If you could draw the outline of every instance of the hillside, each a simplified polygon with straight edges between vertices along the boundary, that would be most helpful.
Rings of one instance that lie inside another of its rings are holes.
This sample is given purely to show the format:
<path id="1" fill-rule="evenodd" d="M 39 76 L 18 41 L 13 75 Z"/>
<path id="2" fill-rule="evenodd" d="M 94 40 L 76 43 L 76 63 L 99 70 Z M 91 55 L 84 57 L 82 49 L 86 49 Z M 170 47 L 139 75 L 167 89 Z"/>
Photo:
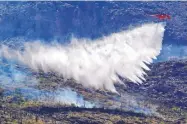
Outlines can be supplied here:
<path id="1" fill-rule="evenodd" d="M 40 84 L 34 87 L 41 90 L 51 90 L 55 91 L 59 88 L 68 87 L 75 91 L 83 96 L 84 100 L 88 101 L 94 104 L 94 108 L 85 108 L 87 103 L 85 101 L 84 105 L 80 108 L 75 106 L 77 104 L 68 105 L 56 103 L 51 104 L 46 102 L 47 103 L 42 103 L 35 101 L 23 98 L 21 99 L 22 96 L 14 94 L 13 96 L 3 96 L 2 106 L 6 106 L 8 111 L 10 106 L 14 108 L 9 111 L 13 111 L 15 107 L 21 111 L 23 111 L 27 113 L 31 113 L 32 117 L 38 115 L 41 120 L 45 121 L 46 117 L 50 120 L 52 118 L 53 122 L 55 120 L 60 122 L 62 119 L 68 123 L 73 123 L 76 121 L 82 123 L 84 122 L 89 123 L 104 123 L 107 120 L 113 123 L 121 123 L 125 122 L 134 123 L 148 123 L 151 121 L 155 121 L 155 123 L 161 123 L 162 121 L 166 123 L 175 123 L 178 121 L 182 123 L 186 120 L 187 115 L 186 104 L 187 95 L 186 79 L 185 75 L 187 74 L 187 61 L 168 61 L 166 62 L 156 63 L 150 66 L 151 70 L 152 71 L 148 72 L 147 81 L 141 85 L 137 85 L 127 81 L 126 80 L 125 85 L 117 85 L 116 87 L 120 94 L 115 94 L 102 90 L 96 90 L 82 87 L 82 86 L 75 83 L 71 80 L 64 81 L 63 77 L 59 77 L 52 73 L 48 74 L 41 73 L 39 74 L 33 73 L 33 75 L 40 79 Z M 117 118 L 118 121 L 114 120 L 111 118 Z M 78 101 L 76 103 L 80 101 L 77 97 Z M 15 106 L 19 106 L 18 108 Z"/>

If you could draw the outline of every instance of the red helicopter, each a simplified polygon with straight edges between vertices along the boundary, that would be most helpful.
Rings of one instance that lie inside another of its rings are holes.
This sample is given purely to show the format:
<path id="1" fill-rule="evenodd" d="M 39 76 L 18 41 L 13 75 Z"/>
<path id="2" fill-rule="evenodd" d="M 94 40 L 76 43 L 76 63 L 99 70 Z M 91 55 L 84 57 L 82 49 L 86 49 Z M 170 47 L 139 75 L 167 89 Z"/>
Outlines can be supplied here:
<path id="1" fill-rule="evenodd" d="M 151 14 L 153 15 L 148 15 L 154 17 L 155 17 L 161 20 L 171 19 L 171 16 L 167 14 Z"/>

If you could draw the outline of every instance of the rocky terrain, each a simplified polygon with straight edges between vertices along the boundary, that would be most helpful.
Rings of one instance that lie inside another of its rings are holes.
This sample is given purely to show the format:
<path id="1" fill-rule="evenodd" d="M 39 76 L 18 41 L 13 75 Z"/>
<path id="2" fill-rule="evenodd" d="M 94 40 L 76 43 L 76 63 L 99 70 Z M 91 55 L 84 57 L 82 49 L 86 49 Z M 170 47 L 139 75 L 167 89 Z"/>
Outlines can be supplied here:
<path id="1" fill-rule="evenodd" d="M 4 123 L 9 122 L 20 123 L 20 116 L 23 124 L 27 123 L 27 120 L 31 121 L 31 123 L 47 123 L 51 124 L 56 123 L 62 124 L 60 123 L 89 123 L 93 124 L 104 123 L 108 124 L 111 123 L 121 124 L 126 123 L 169 123 L 167 124 L 175 123 L 179 123 L 183 124 L 186 123 L 187 115 L 186 103 L 187 95 L 186 79 L 187 69 L 187 61 L 168 61 L 166 62 L 156 63 L 150 66 L 151 70 L 148 74 L 147 79 L 142 85 L 137 85 L 127 81 L 125 81 L 125 85 L 115 85 L 120 94 L 115 94 L 102 90 L 96 90 L 88 88 L 85 88 L 73 82 L 73 80 L 65 80 L 61 77 L 59 77 L 52 73 L 48 74 L 41 73 L 39 74 L 33 73 L 33 75 L 40 79 L 40 84 L 34 87 L 40 89 L 55 90 L 59 88 L 68 87 L 75 91 L 85 98 L 83 99 L 94 103 L 96 105 L 92 108 L 76 107 L 76 105 L 46 104 L 35 101 L 22 98 L 20 94 L 12 96 L 3 96 L 4 89 L 1 90 L 1 106 L 0 110 L 1 118 L 1 122 Z M 21 117 L 20 113 L 27 113 L 26 116 Z"/>
<path id="2" fill-rule="evenodd" d="M 151 68 L 152 71 L 148 73 L 147 81 L 141 85 L 139 86 L 135 85 L 132 83 L 128 83 L 127 86 L 128 86 L 127 90 L 130 92 L 132 92 L 140 94 L 145 96 L 149 99 L 151 99 L 155 101 L 158 101 L 159 103 L 166 104 L 171 107 L 172 106 L 177 106 L 181 108 L 182 109 L 186 109 L 187 105 L 187 76 L 186 78 L 187 72 L 187 61 L 166 61 L 168 62 L 163 62 L 154 64 Z"/>
<path id="3" fill-rule="evenodd" d="M 21 110 L 23 109 L 9 108 L 11 107 L 5 108 L 6 107 L 0 108 L 1 124 L 81 124 L 85 123 L 90 124 L 125 124 L 123 123 L 132 124 L 148 124 L 152 123 L 159 124 L 165 123 L 163 124 L 169 124 L 178 122 L 179 123 L 184 122 L 184 120 L 180 120 L 174 121 L 175 122 L 165 120 L 154 116 L 146 116 L 142 114 L 138 114 L 133 112 L 121 111 L 117 110 L 113 110 L 98 108 L 91 108 L 91 109 L 72 107 L 64 107 L 66 106 L 60 107 L 56 107 L 52 106 L 48 107 L 44 106 L 39 106 L 41 107 L 31 107 Z"/>
<path id="4" fill-rule="evenodd" d="M 110 93 L 105 91 L 105 92 L 101 90 L 85 89 L 79 85 L 74 84 L 70 81 L 65 82 L 62 86 L 68 86 L 72 88 L 81 94 L 87 99 L 94 101 L 96 100 L 100 102 L 100 106 L 102 102 L 103 107 L 110 108 L 112 108 L 110 107 L 115 104 L 117 105 L 113 108 L 118 108 L 129 107 L 127 102 L 123 101 L 125 100 L 130 102 L 128 103 L 133 104 L 132 99 L 130 100 L 129 101 L 129 97 L 134 97 L 133 102 L 135 101 L 139 103 L 138 107 L 143 106 L 143 107 L 151 105 L 156 105 L 157 107 L 156 111 L 166 118 L 171 118 L 172 120 L 174 116 L 175 119 L 179 118 L 183 118 L 182 117 L 186 118 L 186 114 L 187 86 L 186 80 L 187 68 L 187 63 L 184 59 L 180 61 L 171 61 L 156 63 L 151 66 L 150 65 L 151 70 L 148 74 L 146 81 L 141 85 L 139 85 L 126 81 L 124 86 L 118 85 L 116 87 L 120 94 L 120 95 Z M 56 78 L 55 78 L 56 82 L 60 81 L 61 83 L 60 79 Z M 45 83 L 45 86 L 43 85 L 38 86 L 40 87 L 45 87 L 47 85 Z M 130 96 L 128 97 L 122 98 L 123 94 L 125 96 Z M 120 102 L 119 106 L 117 103 Z M 147 107 L 151 109 L 153 108 L 149 107 Z"/>

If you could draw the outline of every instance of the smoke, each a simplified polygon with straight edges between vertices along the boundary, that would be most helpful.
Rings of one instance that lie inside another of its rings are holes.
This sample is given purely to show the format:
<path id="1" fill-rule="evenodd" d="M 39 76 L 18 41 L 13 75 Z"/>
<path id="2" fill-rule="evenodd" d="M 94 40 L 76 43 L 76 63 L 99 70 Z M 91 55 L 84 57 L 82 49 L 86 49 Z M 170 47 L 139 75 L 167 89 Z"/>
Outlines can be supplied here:
<path id="1" fill-rule="evenodd" d="M 55 91 L 51 91 L 47 90 L 39 89 L 36 88 L 39 82 L 37 78 L 34 76 L 32 74 L 29 70 L 24 68 L 23 66 L 21 67 L 16 66 L 16 63 L 13 61 L 7 61 L 1 58 L 0 59 L 0 87 L 6 90 L 4 92 L 4 97 L 8 96 L 12 96 L 15 98 L 17 98 L 17 96 L 21 96 L 23 98 L 28 101 L 32 100 L 44 104 L 57 105 L 72 105 L 72 104 L 78 107 L 82 107 L 91 108 L 95 106 L 95 103 L 92 103 L 88 101 L 84 100 L 83 96 L 78 94 L 74 91 L 73 91 L 69 88 L 60 88 Z"/>
<path id="2" fill-rule="evenodd" d="M 125 109 L 133 111 L 139 113 L 143 113 L 147 115 L 152 115 L 161 116 L 157 111 L 158 106 L 149 102 L 142 96 L 137 95 L 135 96 L 131 94 L 125 93 L 124 95 L 123 93 L 120 99 L 121 107 Z"/>
<path id="3" fill-rule="evenodd" d="M 152 59 L 156 59 L 156 56 L 159 55 L 160 51 L 162 47 L 162 41 L 164 33 L 164 23 L 149 23 L 133 29 L 112 34 L 99 39 L 94 40 L 86 39 L 80 39 L 72 38 L 71 44 L 67 45 L 56 44 L 56 45 L 43 44 L 38 41 L 26 43 L 24 45 L 24 50 L 18 50 L 10 48 L 4 45 L 1 48 L 1 55 L 8 59 L 16 60 L 28 66 L 35 71 L 54 72 L 68 79 L 73 78 L 76 82 L 81 84 L 86 87 L 93 87 L 97 89 L 105 89 L 113 92 L 117 92 L 114 86 L 115 83 L 123 83 L 119 78 L 119 76 L 123 77 L 135 83 L 142 83 L 144 79 L 145 72 L 144 71 L 149 69 L 146 64 L 152 63 Z"/>
<path id="4" fill-rule="evenodd" d="M 0 59 L 0 87 L 4 89 L 11 89 L 24 87 L 28 87 L 33 86 L 37 84 L 38 84 L 38 82 L 36 78 L 32 76 L 31 77 L 31 73 L 27 70 L 26 71 L 23 67 L 21 68 L 19 67 L 18 69 L 16 63 L 13 61 L 7 61 L 1 58 Z"/>
<path id="5" fill-rule="evenodd" d="M 59 89 L 54 92 L 45 90 L 40 90 L 33 88 L 29 87 L 31 88 L 17 88 L 13 90 L 6 90 L 4 94 L 5 98 L 7 96 L 12 96 L 16 97 L 18 95 L 27 100 L 30 101 L 34 100 L 34 101 L 42 103 L 43 105 L 47 104 L 48 105 L 73 105 L 78 107 L 93 108 L 95 105 L 96 104 L 85 100 L 84 99 L 82 95 L 78 95 L 77 93 L 73 91 L 69 88 Z"/>
<path id="6" fill-rule="evenodd" d="M 178 45 L 167 44 L 163 45 L 161 53 L 159 56 L 157 61 L 161 61 L 174 60 L 178 60 L 185 59 L 186 61 L 187 57 L 187 46 L 185 45 Z"/>
<path id="7" fill-rule="evenodd" d="M 102 101 L 101 100 L 97 102 L 99 107 L 104 107 L 110 109 L 118 109 L 126 111 L 132 111 L 138 113 L 142 113 L 146 115 L 154 115 L 158 117 L 161 117 L 161 115 L 158 111 L 158 105 L 147 100 L 144 96 L 136 94 L 137 95 L 130 93 L 124 92 L 119 96 L 117 95 L 112 97 L 112 99 L 109 99 Z"/>

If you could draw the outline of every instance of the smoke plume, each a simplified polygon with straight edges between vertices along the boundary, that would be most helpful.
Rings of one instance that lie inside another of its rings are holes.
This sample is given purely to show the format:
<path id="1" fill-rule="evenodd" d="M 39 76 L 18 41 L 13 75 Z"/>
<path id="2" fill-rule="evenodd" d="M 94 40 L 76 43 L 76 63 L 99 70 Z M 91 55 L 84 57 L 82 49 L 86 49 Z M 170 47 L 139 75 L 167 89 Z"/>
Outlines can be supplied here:
<path id="1" fill-rule="evenodd" d="M 113 92 L 117 92 L 114 86 L 115 83 L 123 83 L 119 78 L 119 76 L 123 77 L 135 83 L 141 83 L 145 80 L 144 75 L 146 74 L 144 71 L 149 69 L 146 64 L 152 63 L 152 59 L 156 59 L 156 56 L 159 55 L 160 51 L 162 47 L 162 43 L 164 32 L 164 28 L 165 24 L 161 23 L 149 23 L 129 30 L 123 31 L 106 36 L 99 39 L 94 40 L 86 39 L 80 39 L 72 38 L 71 44 L 66 45 L 58 44 L 54 45 L 44 44 L 38 41 L 26 43 L 24 45 L 24 50 L 18 50 L 10 48 L 4 45 L 1 48 L 1 55 L 8 59 L 15 60 L 28 66 L 35 71 L 54 72 L 68 79 L 73 78 L 76 82 L 81 84 L 86 87 L 93 87 L 97 89 L 105 89 Z"/>

